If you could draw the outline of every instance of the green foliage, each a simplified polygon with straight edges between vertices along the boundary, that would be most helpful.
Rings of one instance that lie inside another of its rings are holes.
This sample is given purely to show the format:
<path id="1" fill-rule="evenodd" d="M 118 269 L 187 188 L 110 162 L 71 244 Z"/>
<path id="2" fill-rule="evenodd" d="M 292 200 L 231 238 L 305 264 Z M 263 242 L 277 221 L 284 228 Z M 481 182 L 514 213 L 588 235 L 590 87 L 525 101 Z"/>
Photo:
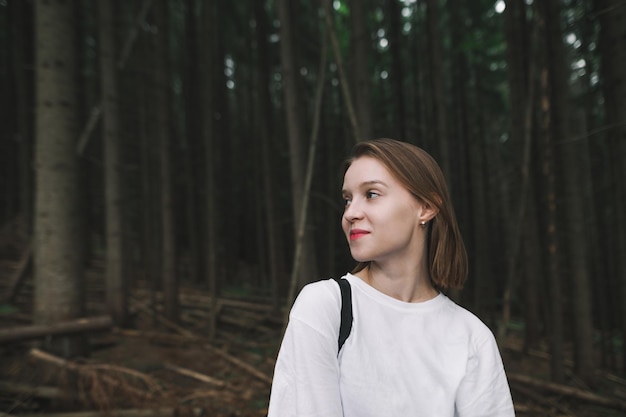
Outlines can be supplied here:
<path id="1" fill-rule="evenodd" d="M 260 296 L 264 296 L 264 291 L 247 282 L 241 283 L 235 283 L 227 285 L 222 288 L 221 292 L 226 298 L 251 299 L 257 298 Z"/>
<path id="2" fill-rule="evenodd" d="M 19 309 L 16 307 L 12 305 L 6 304 L 0 304 L 0 314 L 11 314 L 19 312 Z"/>
<path id="3" fill-rule="evenodd" d="M 508 327 L 510 330 L 521 331 L 525 329 L 526 327 L 525 323 L 523 321 L 517 320 L 510 320 L 508 323 Z"/>
<path id="4" fill-rule="evenodd" d="M 347 18 L 348 16 L 349 18 L 349 8 L 347 2 L 345 1 L 335 0 L 337 1 L 333 1 L 333 7 L 336 13 L 337 14 Z"/>

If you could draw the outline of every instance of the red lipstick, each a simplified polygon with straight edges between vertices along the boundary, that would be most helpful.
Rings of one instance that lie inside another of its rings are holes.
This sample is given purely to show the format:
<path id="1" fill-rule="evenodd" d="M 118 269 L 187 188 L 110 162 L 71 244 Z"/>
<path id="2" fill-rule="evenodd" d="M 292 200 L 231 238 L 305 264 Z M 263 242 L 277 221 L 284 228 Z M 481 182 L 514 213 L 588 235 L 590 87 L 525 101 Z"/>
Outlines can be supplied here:
<path id="1" fill-rule="evenodd" d="M 368 234 L 369 234 L 369 232 L 361 229 L 354 229 L 350 231 L 349 238 L 351 241 L 354 240 L 358 239 Z"/>

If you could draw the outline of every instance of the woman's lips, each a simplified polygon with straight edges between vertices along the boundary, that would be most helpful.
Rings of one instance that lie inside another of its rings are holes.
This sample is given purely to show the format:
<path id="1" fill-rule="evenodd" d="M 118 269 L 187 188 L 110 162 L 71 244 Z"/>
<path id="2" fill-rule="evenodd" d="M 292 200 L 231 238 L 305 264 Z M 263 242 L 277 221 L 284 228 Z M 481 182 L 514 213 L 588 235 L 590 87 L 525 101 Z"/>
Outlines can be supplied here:
<path id="1" fill-rule="evenodd" d="M 356 229 L 350 231 L 349 239 L 352 241 L 352 240 L 356 240 L 370 233 L 364 230 Z"/>

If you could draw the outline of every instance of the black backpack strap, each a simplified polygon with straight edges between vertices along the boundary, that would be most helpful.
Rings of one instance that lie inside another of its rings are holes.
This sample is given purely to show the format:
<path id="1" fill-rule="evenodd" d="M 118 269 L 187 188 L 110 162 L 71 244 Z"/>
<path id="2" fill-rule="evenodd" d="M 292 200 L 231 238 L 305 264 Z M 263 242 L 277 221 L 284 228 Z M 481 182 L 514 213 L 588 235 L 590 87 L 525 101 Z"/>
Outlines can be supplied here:
<path id="1" fill-rule="evenodd" d="M 351 287 L 348 280 L 335 278 L 340 287 L 342 303 L 341 306 L 341 318 L 338 341 L 338 352 L 340 351 L 344 343 L 350 334 L 353 320 L 352 306 Z"/>

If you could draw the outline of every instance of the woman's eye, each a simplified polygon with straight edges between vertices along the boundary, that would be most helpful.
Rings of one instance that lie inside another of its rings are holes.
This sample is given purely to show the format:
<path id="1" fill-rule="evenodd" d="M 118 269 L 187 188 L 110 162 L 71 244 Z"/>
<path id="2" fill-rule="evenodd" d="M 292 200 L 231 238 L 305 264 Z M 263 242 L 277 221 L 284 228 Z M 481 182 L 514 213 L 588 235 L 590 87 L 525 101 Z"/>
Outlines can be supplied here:
<path id="1" fill-rule="evenodd" d="M 379 193 L 373 191 L 369 191 L 366 193 L 366 197 L 369 199 L 371 199 L 376 198 L 380 196 Z"/>
<path id="2" fill-rule="evenodd" d="M 347 197 L 343 197 L 344 206 L 348 206 L 350 204 L 351 200 L 351 199 Z"/>

